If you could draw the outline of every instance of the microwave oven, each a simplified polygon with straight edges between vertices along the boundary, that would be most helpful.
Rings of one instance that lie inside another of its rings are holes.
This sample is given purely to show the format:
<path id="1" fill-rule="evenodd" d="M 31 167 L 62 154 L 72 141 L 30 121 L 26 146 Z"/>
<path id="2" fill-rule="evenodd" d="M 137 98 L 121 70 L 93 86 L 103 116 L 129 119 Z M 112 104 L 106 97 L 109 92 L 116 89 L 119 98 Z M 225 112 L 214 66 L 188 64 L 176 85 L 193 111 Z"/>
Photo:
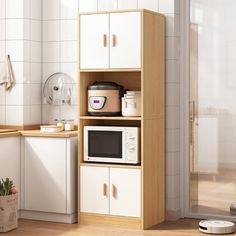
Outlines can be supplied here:
<path id="1" fill-rule="evenodd" d="M 130 127 L 108 126 L 84 126 L 84 162 L 96 162 L 115 163 L 132 164 L 136 164 L 140 163 L 140 127 Z"/>

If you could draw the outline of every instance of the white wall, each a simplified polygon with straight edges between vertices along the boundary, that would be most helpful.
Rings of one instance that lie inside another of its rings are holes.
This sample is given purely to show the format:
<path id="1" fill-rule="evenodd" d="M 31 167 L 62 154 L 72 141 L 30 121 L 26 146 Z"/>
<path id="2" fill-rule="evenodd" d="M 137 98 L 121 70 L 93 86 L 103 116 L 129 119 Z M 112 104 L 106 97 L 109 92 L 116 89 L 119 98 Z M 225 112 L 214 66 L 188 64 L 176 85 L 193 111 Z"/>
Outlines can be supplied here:
<path id="1" fill-rule="evenodd" d="M 41 0 L 33 0 L 29 1 L 25 0 L 0 0 L 0 66 L 3 66 L 6 55 L 10 55 L 14 72 L 16 83 L 12 90 L 6 92 L 3 86 L 0 86 L 0 125 L 19 125 L 36 124 L 41 123 Z"/>

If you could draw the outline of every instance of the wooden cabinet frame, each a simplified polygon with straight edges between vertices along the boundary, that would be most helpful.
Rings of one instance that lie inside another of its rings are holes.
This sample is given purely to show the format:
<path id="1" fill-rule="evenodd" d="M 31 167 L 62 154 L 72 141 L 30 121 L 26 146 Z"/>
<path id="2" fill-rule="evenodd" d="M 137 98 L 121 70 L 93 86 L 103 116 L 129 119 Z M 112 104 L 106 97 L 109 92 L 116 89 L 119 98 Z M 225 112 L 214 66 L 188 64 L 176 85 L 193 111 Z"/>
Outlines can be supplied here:
<path id="1" fill-rule="evenodd" d="M 110 11 L 104 13 L 119 12 L 140 12 L 141 16 L 141 68 L 135 69 L 97 69 L 79 70 L 79 141 L 78 170 L 83 166 L 103 166 L 125 168 L 137 168 L 141 169 L 141 218 L 107 216 L 95 214 L 91 214 L 79 213 L 79 223 L 100 224 L 110 222 L 115 225 L 145 229 L 162 222 L 165 218 L 165 178 L 165 162 L 164 158 L 165 140 L 165 134 L 164 130 L 165 126 L 165 83 L 164 79 L 165 67 L 165 18 L 161 14 L 142 9 L 137 10 L 121 11 Z M 83 162 L 83 127 L 87 125 L 133 125 L 141 127 L 141 165 L 91 164 Z M 87 86 L 96 81 L 109 81 L 107 80 L 116 82 L 132 90 L 141 90 L 141 98 L 142 108 L 141 117 L 92 117 L 87 115 Z M 105 12 L 96 12 L 94 13 L 81 13 L 84 14 L 100 14 Z M 79 200 L 78 206 L 81 204 Z"/>

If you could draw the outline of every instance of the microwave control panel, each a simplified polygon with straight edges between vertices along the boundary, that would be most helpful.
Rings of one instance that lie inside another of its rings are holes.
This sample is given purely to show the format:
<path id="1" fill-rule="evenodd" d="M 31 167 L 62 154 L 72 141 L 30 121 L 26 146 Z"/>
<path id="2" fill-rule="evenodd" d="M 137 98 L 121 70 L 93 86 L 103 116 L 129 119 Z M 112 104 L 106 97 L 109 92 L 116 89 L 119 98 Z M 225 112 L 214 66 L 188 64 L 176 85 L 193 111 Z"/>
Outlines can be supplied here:
<path id="1" fill-rule="evenodd" d="M 139 163 L 140 161 L 140 149 L 139 151 L 140 143 L 140 128 L 134 127 L 132 128 L 130 128 L 126 129 L 126 161 L 130 163 Z"/>

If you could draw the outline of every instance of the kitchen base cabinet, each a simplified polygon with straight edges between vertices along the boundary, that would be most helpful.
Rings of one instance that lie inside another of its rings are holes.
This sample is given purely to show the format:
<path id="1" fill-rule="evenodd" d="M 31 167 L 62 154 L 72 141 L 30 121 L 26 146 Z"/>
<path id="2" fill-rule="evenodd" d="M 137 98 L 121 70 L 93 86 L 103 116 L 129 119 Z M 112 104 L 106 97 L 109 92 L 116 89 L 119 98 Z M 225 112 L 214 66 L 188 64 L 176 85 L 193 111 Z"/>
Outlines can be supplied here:
<path id="1" fill-rule="evenodd" d="M 20 181 L 20 162 L 21 164 L 20 155 L 20 137 L 16 136 L 18 137 L 1 137 L 0 140 L 0 179 L 4 179 L 7 177 L 13 180 L 14 184 L 17 188 L 20 194 L 21 190 Z M 19 209 L 20 207 L 20 195 L 18 195 L 19 201 Z"/>
<path id="2" fill-rule="evenodd" d="M 109 167 L 96 167 L 82 166 L 80 169 L 80 211 L 84 213 L 89 213 L 113 215 L 117 216 L 134 217 L 141 217 L 141 202 L 140 198 L 141 194 L 141 170 L 139 169 L 107 168 Z"/>
<path id="3" fill-rule="evenodd" d="M 76 197 L 77 189 L 76 185 L 77 155 L 77 138 L 56 138 L 34 137 L 24 137 L 22 140 L 22 152 L 23 156 L 22 161 L 23 161 L 22 170 L 22 184 L 23 188 L 22 197 L 22 207 L 21 218 L 41 219 L 69 223 L 75 222 L 76 204 Z M 55 214 L 59 215 L 55 218 Z"/>

